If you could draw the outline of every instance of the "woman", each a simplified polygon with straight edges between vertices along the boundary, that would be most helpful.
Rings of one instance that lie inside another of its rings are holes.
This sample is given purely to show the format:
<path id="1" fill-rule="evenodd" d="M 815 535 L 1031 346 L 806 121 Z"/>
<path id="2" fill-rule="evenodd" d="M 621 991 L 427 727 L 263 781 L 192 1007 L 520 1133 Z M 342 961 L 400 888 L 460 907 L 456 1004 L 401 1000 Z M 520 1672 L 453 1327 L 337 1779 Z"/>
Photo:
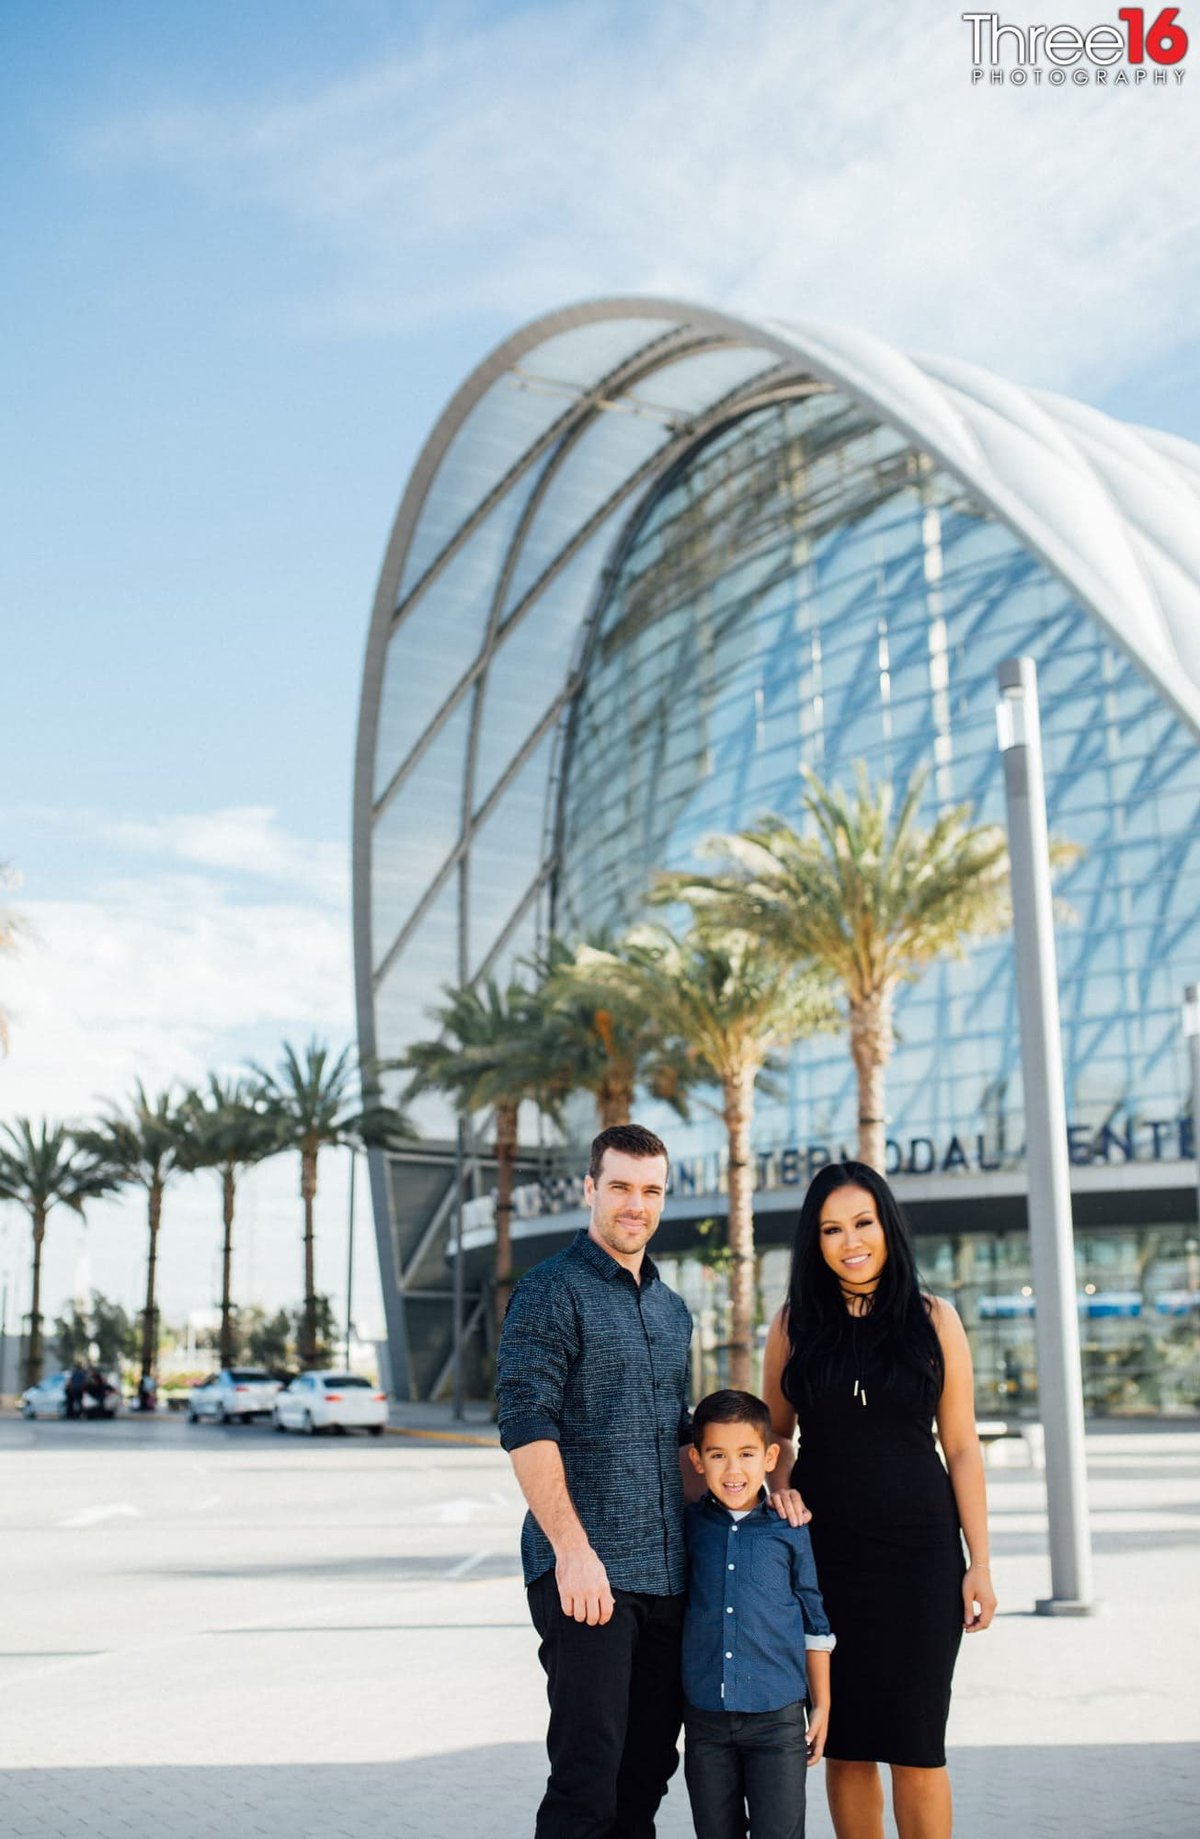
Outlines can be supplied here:
<path id="1" fill-rule="evenodd" d="M 949 1839 L 953 1814 L 943 1745 L 952 1674 L 961 1636 L 987 1628 L 997 1604 L 989 1575 L 983 1462 L 974 1420 L 971 1360 L 965 1332 L 952 1305 L 921 1293 L 908 1231 L 888 1184 L 866 1164 L 845 1162 L 819 1170 L 805 1195 L 795 1242 L 788 1300 L 771 1325 L 765 1354 L 764 1389 L 779 1439 L 790 1441 L 798 1421 L 801 1451 L 790 1479 L 807 1503 L 820 1584 L 837 1641 L 832 1664 L 832 1706 L 826 1746 L 827 1791 L 837 1839 L 883 1839 L 883 1791 L 877 1764 L 891 1765 L 894 1816 L 900 1839 Z M 935 1418 L 946 1467 L 939 1460 L 931 1428 Z M 789 1480 L 786 1461 L 775 1466 L 779 1487 Z"/>

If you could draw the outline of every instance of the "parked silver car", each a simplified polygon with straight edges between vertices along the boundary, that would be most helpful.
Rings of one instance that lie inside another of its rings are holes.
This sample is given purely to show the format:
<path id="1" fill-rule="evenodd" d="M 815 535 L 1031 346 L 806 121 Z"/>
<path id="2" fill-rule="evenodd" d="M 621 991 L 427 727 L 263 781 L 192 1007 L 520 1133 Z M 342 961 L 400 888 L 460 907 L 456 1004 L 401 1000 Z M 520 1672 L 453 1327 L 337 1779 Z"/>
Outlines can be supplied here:
<path id="1" fill-rule="evenodd" d="M 223 1370 L 192 1389 L 187 1406 L 188 1422 L 195 1423 L 205 1417 L 221 1424 L 236 1420 L 247 1421 L 257 1416 L 270 1416 L 281 1384 L 264 1369 L 249 1367 L 236 1367 Z"/>

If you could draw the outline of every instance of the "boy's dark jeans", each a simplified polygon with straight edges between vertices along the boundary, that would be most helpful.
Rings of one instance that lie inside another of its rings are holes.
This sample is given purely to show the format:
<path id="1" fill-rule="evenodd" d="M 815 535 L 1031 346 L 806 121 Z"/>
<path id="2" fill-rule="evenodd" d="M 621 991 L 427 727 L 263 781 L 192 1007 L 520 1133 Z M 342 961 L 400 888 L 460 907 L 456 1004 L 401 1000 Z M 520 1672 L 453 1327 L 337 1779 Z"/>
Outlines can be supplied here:
<path id="1" fill-rule="evenodd" d="M 553 1570 L 531 1582 L 527 1593 L 533 1622 L 541 1639 L 539 1657 L 547 1675 L 550 1713 L 547 1741 L 551 1772 L 536 1823 L 536 1839 L 654 1839 L 654 1817 L 678 1762 L 677 1742 L 682 1716 L 680 1653 L 684 1598 L 614 1590 L 616 1608 L 608 1624 L 590 1627 L 564 1615 Z"/>
<path id="2" fill-rule="evenodd" d="M 806 1725 L 802 1701 L 776 1711 L 751 1713 L 710 1712 L 687 1705 L 685 1712 L 685 1773 L 697 1839 L 745 1839 L 748 1831 L 751 1839 L 804 1839 L 807 1764 Z"/>

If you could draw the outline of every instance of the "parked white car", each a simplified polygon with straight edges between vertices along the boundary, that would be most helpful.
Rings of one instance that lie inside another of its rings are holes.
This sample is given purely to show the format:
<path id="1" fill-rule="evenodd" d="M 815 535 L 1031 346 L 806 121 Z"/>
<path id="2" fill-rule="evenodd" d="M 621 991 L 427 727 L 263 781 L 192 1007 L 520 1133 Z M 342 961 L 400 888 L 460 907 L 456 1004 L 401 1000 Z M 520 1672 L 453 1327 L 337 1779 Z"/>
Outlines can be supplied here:
<path id="1" fill-rule="evenodd" d="M 20 1406 L 22 1414 L 26 1419 L 47 1418 L 65 1418 L 67 1414 L 67 1384 L 68 1374 L 65 1370 L 45 1376 L 35 1385 L 26 1389 L 21 1396 Z M 121 1390 L 109 1376 L 103 1376 L 103 1393 L 98 1397 L 95 1389 L 86 1391 L 81 1400 L 81 1415 L 90 1418 L 110 1418 L 116 1416 L 122 1402 Z"/>
<path id="2" fill-rule="evenodd" d="M 205 1417 L 220 1423 L 249 1420 L 256 1416 L 270 1416 L 281 1384 L 264 1369 L 249 1367 L 237 1367 L 223 1370 L 207 1381 L 193 1387 L 188 1399 L 187 1417 L 192 1424 Z"/>
<path id="3" fill-rule="evenodd" d="M 387 1395 L 363 1376 L 331 1370 L 302 1373 L 275 1399 L 273 1421 L 276 1431 L 299 1430 L 312 1434 L 325 1429 L 365 1429 L 373 1436 L 381 1436 L 387 1423 Z"/>

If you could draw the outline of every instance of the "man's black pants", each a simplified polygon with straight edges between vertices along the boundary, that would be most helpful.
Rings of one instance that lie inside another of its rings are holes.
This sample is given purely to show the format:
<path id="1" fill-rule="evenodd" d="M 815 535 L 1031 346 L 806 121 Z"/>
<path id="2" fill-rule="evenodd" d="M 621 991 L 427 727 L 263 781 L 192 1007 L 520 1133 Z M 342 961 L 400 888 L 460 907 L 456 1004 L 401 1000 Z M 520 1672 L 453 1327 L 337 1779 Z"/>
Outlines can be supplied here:
<path id="1" fill-rule="evenodd" d="M 751 1839 L 804 1839 L 807 1756 L 804 1704 L 799 1702 L 774 1712 L 732 1713 L 700 1710 L 689 1704 L 686 1709 L 685 1772 L 697 1839 L 745 1839 L 748 1831 Z"/>
<path id="2" fill-rule="evenodd" d="M 553 1570 L 528 1586 L 531 1616 L 540 1638 L 539 1658 L 547 1675 L 550 1710 L 547 1744 L 551 1771 L 536 1822 L 536 1839 L 653 1839 L 655 1814 L 678 1762 L 677 1741 L 682 1718 L 680 1652 L 684 1598 L 616 1590 L 614 1615 L 607 1624 L 590 1627 L 564 1615 Z"/>

